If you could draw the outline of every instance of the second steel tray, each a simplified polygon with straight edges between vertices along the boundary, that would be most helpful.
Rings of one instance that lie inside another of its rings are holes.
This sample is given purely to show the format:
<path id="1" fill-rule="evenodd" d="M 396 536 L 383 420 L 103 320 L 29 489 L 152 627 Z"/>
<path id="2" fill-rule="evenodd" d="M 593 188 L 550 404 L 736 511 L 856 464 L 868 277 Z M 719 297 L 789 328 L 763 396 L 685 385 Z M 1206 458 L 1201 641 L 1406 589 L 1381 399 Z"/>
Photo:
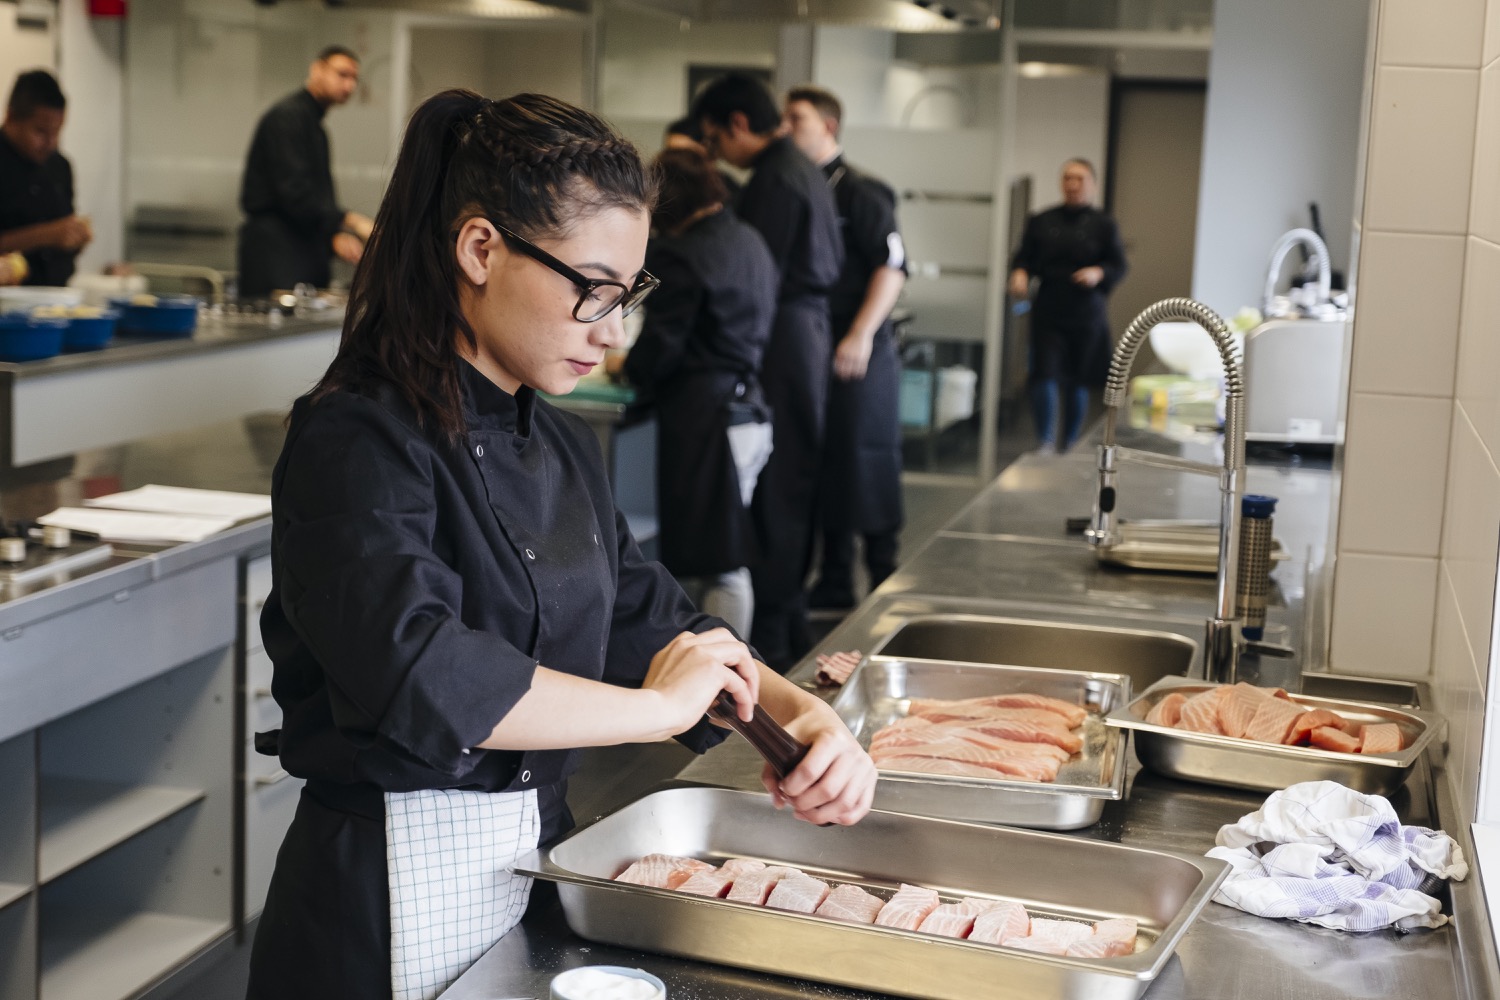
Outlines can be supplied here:
<path id="1" fill-rule="evenodd" d="M 1061 768 L 1055 782 L 1043 783 L 1004 778 L 984 779 L 882 771 L 877 784 L 874 808 L 936 818 L 1056 830 L 1084 828 L 1098 821 L 1105 802 L 1122 798 L 1127 762 L 1124 734 L 1104 723 L 1102 716 L 1129 702 L 1131 680 L 1126 675 L 883 656 L 873 656 L 859 666 L 832 704 L 834 709 L 865 748 L 876 731 L 907 714 L 910 698 L 956 699 L 1014 693 L 1046 695 L 1088 708 L 1091 713 L 1083 727 L 1084 748 Z"/>
<path id="2" fill-rule="evenodd" d="M 1400 788 L 1429 744 L 1442 733 L 1443 721 L 1440 715 L 1415 709 L 1293 694 L 1291 700 L 1310 709 L 1325 709 L 1360 723 L 1395 723 L 1403 734 L 1403 749 L 1397 753 L 1374 755 L 1335 752 L 1313 747 L 1286 746 L 1221 735 L 1200 733 L 1147 723 L 1144 719 L 1156 703 L 1174 691 L 1189 697 L 1221 685 L 1181 678 L 1163 678 L 1128 705 L 1113 711 L 1107 718 L 1108 725 L 1134 731 L 1135 750 L 1143 766 L 1169 777 L 1259 791 L 1275 791 L 1303 781 L 1332 780 L 1364 793 L 1388 795 Z"/>
<path id="3" fill-rule="evenodd" d="M 556 882 L 568 925 L 584 939 L 925 1000 L 1131 1000 L 1147 990 L 1229 869 L 1214 859 L 1043 833 L 943 821 L 876 811 L 853 827 L 817 828 L 773 807 L 765 794 L 691 786 L 655 792 L 517 864 L 516 871 Z M 1117 958 L 1065 958 L 914 932 L 848 922 L 612 881 L 632 861 L 657 851 L 717 863 L 736 856 L 795 866 L 816 877 L 859 885 L 886 898 L 903 882 L 931 887 L 949 901 L 963 895 L 1017 900 L 1035 915 L 1074 919 L 1135 918 L 1140 929 L 1135 954 Z"/>

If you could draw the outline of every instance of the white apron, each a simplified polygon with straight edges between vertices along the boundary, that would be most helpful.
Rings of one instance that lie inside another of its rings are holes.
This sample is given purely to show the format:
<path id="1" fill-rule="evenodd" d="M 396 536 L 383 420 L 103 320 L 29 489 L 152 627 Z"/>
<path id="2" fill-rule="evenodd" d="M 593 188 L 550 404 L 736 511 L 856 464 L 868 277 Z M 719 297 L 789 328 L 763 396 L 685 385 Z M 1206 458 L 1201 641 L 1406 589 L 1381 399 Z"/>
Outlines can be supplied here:
<path id="1" fill-rule="evenodd" d="M 390 903 L 392 1000 L 433 1000 L 519 921 L 528 903 L 532 879 L 511 873 L 510 865 L 539 845 L 540 822 L 536 790 L 512 793 L 432 790 L 385 794 L 387 863 Z"/>

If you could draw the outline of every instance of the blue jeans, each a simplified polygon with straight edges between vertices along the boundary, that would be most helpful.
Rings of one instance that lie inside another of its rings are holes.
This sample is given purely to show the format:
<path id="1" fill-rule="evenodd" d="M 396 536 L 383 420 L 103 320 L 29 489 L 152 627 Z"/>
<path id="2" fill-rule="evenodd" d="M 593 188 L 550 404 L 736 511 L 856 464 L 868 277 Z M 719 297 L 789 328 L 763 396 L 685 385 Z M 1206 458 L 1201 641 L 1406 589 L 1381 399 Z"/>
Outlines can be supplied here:
<path id="1" fill-rule="evenodd" d="M 1032 409 L 1039 445 L 1054 444 L 1059 451 L 1065 451 L 1075 443 L 1081 431 L 1088 407 L 1088 390 L 1084 387 L 1070 384 L 1063 388 L 1056 379 L 1036 379 L 1030 387 Z M 1063 412 L 1061 440 L 1057 434 L 1057 420 L 1060 395 Z"/>

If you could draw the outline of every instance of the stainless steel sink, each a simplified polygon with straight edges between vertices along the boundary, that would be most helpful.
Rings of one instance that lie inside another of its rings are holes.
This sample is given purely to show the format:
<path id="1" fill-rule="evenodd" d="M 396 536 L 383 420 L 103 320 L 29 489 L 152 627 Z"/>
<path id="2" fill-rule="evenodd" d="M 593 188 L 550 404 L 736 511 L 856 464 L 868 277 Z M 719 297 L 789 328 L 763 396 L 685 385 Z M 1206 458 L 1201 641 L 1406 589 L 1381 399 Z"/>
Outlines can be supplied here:
<path id="1" fill-rule="evenodd" d="M 1178 633 L 1131 627 L 1115 627 L 966 614 L 935 614 L 908 618 L 874 648 L 872 655 L 903 657 L 1125 674 L 1131 678 L 1133 692 L 1138 692 L 1165 676 L 1186 676 L 1198 660 L 1199 643 Z"/>

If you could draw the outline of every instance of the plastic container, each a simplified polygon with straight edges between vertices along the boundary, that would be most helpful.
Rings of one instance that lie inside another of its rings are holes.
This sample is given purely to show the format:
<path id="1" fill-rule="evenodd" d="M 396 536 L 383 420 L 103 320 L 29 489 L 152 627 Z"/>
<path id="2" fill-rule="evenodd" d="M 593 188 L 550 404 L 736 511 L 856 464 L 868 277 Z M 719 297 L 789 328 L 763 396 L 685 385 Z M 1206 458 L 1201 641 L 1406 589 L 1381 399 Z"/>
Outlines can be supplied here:
<path id="1" fill-rule="evenodd" d="M 67 351 L 84 351 L 100 349 L 113 338 L 120 315 L 119 311 L 109 310 L 99 316 L 83 317 L 69 317 L 63 339 L 63 349 Z"/>
<path id="2" fill-rule="evenodd" d="M 110 300 L 110 307 L 120 310 L 119 329 L 122 333 L 163 337 L 187 337 L 196 329 L 199 302 L 196 298 L 186 295 L 158 295 L 154 304 L 140 304 L 130 299 L 116 298 Z"/>
<path id="3" fill-rule="evenodd" d="M 0 362 L 23 362 L 40 360 L 56 356 L 62 352 L 64 335 L 69 321 L 58 318 L 34 318 L 25 313 L 0 313 Z"/>
<path id="4" fill-rule="evenodd" d="M 13 286 L 0 288 L 0 313 L 22 312 L 26 313 L 37 307 L 46 306 L 74 306 L 82 303 L 84 294 L 81 289 L 56 286 Z"/>
<path id="5" fill-rule="evenodd" d="M 640 969 L 616 966 L 599 965 L 576 968 L 559 974 L 552 979 L 549 994 L 551 1000 L 628 1000 L 666 1000 L 666 988 L 662 980 Z M 649 984 L 655 992 L 648 992 L 643 988 L 630 989 L 633 985 L 622 980 L 632 980 Z"/>

